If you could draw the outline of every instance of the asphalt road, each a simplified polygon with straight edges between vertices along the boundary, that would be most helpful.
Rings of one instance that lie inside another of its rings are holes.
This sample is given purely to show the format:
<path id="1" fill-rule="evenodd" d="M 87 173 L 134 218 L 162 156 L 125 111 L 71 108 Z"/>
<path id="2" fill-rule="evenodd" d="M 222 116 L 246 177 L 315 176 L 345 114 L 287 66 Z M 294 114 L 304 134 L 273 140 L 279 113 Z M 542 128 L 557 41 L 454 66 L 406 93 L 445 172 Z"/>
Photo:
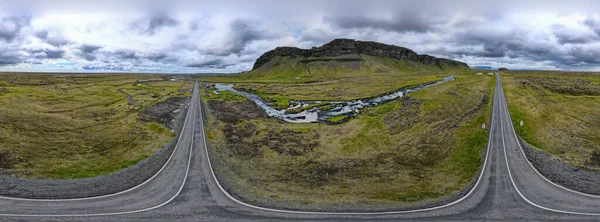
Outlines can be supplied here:
<path id="1" fill-rule="evenodd" d="M 427 209 L 391 212 L 304 212 L 268 209 L 246 204 L 234 199 L 221 188 L 212 171 L 206 146 L 198 84 L 194 88 L 191 105 L 176 149 L 164 168 L 150 180 L 133 189 L 110 195 L 91 198 L 56 200 L 35 200 L 0 197 L 0 219 L 9 220 L 175 220 L 226 221 L 301 220 L 357 220 L 361 219 L 380 220 L 525 220 L 600 220 L 600 197 L 579 193 L 565 189 L 551 183 L 537 173 L 525 158 L 517 141 L 509 115 L 500 79 L 497 77 L 494 99 L 493 116 L 486 160 L 477 183 L 467 195 L 449 204 Z"/>

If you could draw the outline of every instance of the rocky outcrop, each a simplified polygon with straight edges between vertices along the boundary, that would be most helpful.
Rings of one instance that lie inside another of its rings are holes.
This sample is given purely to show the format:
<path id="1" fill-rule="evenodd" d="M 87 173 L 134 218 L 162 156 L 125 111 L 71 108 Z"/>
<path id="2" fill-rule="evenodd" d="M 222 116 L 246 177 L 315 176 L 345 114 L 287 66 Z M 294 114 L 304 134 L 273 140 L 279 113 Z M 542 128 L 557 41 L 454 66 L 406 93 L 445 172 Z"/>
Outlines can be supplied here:
<path id="1" fill-rule="evenodd" d="M 314 47 L 311 49 L 302 49 L 294 47 L 278 47 L 273 50 L 267 52 L 258 58 L 252 69 L 256 69 L 269 62 L 269 61 L 277 56 L 288 56 L 293 58 L 300 57 L 308 58 L 331 57 L 336 57 L 353 54 L 386 57 L 398 59 L 404 59 L 430 65 L 435 65 L 443 69 L 447 67 L 463 67 L 468 68 L 468 65 L 465 63 L 448 59 L 438 58 L 424 54 L 420 55 L 413 51 L 407 48 L 368 41 L 359 41 L 351 39 L 336 39 L 319 47 Z"/>

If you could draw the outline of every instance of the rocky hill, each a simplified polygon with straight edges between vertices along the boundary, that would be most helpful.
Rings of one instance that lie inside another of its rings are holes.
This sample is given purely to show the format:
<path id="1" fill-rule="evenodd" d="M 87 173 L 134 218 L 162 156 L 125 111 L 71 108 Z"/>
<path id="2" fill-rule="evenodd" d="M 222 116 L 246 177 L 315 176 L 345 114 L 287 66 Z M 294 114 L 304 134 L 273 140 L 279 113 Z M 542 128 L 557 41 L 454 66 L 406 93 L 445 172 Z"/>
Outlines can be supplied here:
<path id="1" fill-rule="evenodd" d="M 449 68 L 468 68 L 468 65 L 465 63 L 448 59 L 438 58 L 424 54 L 420 55 L 413 51 L 407 48 L 368 41 L 361 41 L 350 39 L 336 39 L 319 47 L 314 47 L 311 49 L 302 49 L 294 47 L 278 47 L 273 50 L 267 52 L 258 58 L 253 67 L 254 71 L 278 57 L 288 57 L 292 59 L 300 59 L 299 62 L 306 63 L 320 61 L 339 61 L 337 62 L 359 61 L 363 60 L 362 55 L 395 59 L 400 60 L 405 60 L 420 63 L 424 65 L 432 65 L 437 67 L 442 70 Z"/>

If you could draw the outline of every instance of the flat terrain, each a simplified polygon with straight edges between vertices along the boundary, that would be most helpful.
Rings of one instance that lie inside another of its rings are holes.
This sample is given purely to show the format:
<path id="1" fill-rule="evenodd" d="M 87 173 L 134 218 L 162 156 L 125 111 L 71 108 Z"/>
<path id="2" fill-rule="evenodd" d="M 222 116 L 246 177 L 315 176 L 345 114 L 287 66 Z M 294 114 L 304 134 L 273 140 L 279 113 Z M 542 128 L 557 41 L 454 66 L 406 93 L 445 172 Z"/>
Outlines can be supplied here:
<path id="1" fill-rule="evenodd" d="M 511 115 L 518 135 L 530 144 L 552 155 L 556 159 L 580 167 L 596 170 L 600 170 L 600 118 L 600 75 L 596 73 L 545 72 L 537 71 L 510 71 L 503 75 L 504 82 Z M 520 121 L 523 121 L 524 125 L 520 127 Z"/>
<path id="2" fill-rule="evenodd" d="M 81 178 L 107 174 L 121 169 L 148 157 L 174 138 L 175 134 L 168 128 L 169 124 L 163 116 L 171 111 L 168 106 L 182 100 L 176 98 L 190 96 L 191 83 L 169 81 L 168 76 L 150 75 L 34 74 L 0 74 L 0 151 L 0 172 L 19 177 L 36 178 Z"/>
<path id="3" fill-rule="evenodd" d="M 223 91 L 216 95 L 210 90 L 203 91 L 202 96 L 207 108 L 207 136 L 218 156 L 218 171 L 235 194 L 247 201 L 261 205 L 313 210 L 322 207 L 333 209 L 362 209 L 382 207 L 396 207 L 408 203 L 451 197 L 471 183 L 482 163 L 482 153 L 486 146 L 488 131 L 481 128 L 482 124 L 489 125 L 494 78 L 490 76 L 477 76 L 473 72 L 455 76 L 456 80 L 422 90 L 385 104 L 362 110 L 360 115 L 345 123 L 337 125 L 288 123 L 265 116 L 264 112 L 253 103 L 243 97 Z M 415 74 L 414 79 L 404 84 L 430 82 Z M 405 87 L 389 84 L 388 89 Z M 289 94 L 290 99 L 301 96 Z"/>

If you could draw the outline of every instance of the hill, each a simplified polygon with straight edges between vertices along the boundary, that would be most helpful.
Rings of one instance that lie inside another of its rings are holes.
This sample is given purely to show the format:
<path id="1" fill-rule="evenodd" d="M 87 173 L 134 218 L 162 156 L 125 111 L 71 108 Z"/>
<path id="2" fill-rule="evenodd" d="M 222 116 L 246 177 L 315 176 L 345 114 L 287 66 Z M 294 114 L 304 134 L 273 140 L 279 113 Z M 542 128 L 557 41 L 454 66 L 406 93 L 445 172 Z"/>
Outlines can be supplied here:
<path id="1" fill-rule="evenodd" d="M 311 81 L 342 78 L 359 75 L 366 76 L 375 74 L 396 73 L 407 73 L 434 72 L 469 69 L 468 65 L 462 62 L 442 58 L 438 58 L 424 54 L 420 55 L 408 48 L 367 41 L 359 41 L 351 39 L 336 39 L 326 44 L 308 49 L 302 49 L 294 47 L 278 47 L 265 53 L 257 59 L 251 71 L 241 76 L 253 79 L 289 79 Z"/>

